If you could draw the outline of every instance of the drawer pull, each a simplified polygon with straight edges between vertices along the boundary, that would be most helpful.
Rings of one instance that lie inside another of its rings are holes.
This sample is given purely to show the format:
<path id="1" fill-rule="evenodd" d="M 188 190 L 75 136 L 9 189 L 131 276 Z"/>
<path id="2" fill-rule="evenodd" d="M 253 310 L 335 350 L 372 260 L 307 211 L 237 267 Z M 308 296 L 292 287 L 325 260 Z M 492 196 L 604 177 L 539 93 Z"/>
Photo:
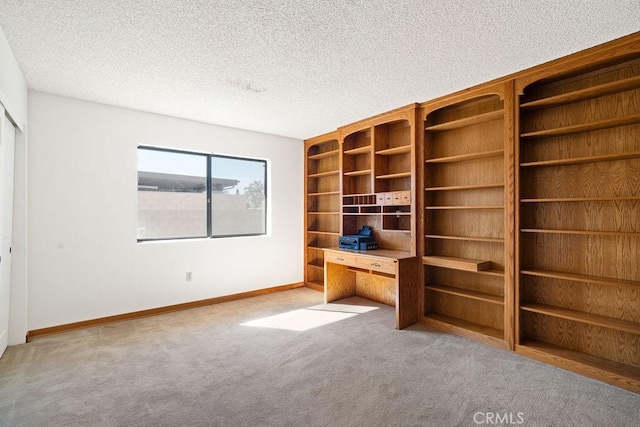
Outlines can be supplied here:
<path id="1" fill-rule="evenodd" d="M 376 267 L 381 267 L 381 264 L 374 262 L 373 262 L 369 265 Z"/>
<path id="2" fill-rule="evenodd" d="M 344 261 L 344 258 L 340 257 L 337 257 L 336 260 L 340 261 Z"/>

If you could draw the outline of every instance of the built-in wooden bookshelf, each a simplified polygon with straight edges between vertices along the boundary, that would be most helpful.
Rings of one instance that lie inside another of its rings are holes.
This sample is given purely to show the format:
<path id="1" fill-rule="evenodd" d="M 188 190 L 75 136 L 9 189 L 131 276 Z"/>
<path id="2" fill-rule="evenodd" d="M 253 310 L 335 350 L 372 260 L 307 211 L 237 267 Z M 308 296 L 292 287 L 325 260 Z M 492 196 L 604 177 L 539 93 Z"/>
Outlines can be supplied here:
<path id="1" fill-rule="evenodd" d="M 305 141 L 305 256 L 305 285 L 318 290 L 323 290 L 324 276 L 324 253 L 321 249 L 337 246 L 339 237 L 341 233 L 340 174 L 341 170 L 340 161 L 340 146 L 338 132 L 332 132 Z"/>
<path id="2" fill-rule="evenodd" d="M 520 99 L 518 242 L 518 266 L 516 313 L 516 349 L 519 353 L 640 392 L 640 216 L 640 52 L 635 52 L 597 64 L 583 64 L 556 75 L 541 73 L 539 80 L 516 81 L 523 93 Z"/>
<path id="3" fill-rule="evenodd" d="M 322 247 L 336 247 L 339 234 L 355 234 L 363 225 L 370 225 L 381 247 L 417 254 L 420 292 L 411 292 L 424 323 L 601 380 L 640 393 L 640 32 L 621 39 L 434 100 L 401 108 L 341 128 L 336 132 L 306 141 L 305 271 L 307 284 L 320 289 L 323 272 Z M 364 274 L 351 267 L 344 274 Z M 371 280 L 363 275 L 358 280 Z"/>
<path id="4" fill-rule="evenodd" d="M 372 141 L 372 131 L 368 126 L 366 128 L 353 132 L 343 137 L 342 150 L 342 178 L 343 194 L 348 195 L 358 195 L 373 193 L 372 174 L 373 154 Z"/>
<path id="5" fill-rule="evenodd" d="M 380 248 L 407 252 L 412 256 L 416 256 L 415 185 L 416 163 L 415 156 L 417 103 L 339 128 L 341 129 L 305 141 L 305 282 L 307 286 L 317 290 L 323 290 L 324 274 L 323 248 L 337 248 L 339 235 L 355 234 L 365 225 L 369 225 Z"/>
<path id="6" fill-rule="evenodd" d="M 514 183 L 513 176 L 513 135 L 504 129 L 513 129 L 513 85 L 508 83 L 493 86 L 454 100 L 444 100 L 422 104 L 422 117 L 425 131 L 423 176 L 420 178 L 424 192 L 423 200 L 424 218 L 421 229 L 425 287 L 424 323 L 504 348 L 513 348 L 513 267 L 511 255 L 514 243 L 512 228 Z"/>
<path id="7" fill-rule="evenodd" d="M 381 248 L 404 251 L 416 256 L 415 233 L 415 187 L 416 161 L 415 147 L 416 141 L 416 104 L 398 109 L 340 128 L 342 139 L 342 230 L 345 235 L 354 234 L 365 225 L 371 227 L 375 238 Z"/>

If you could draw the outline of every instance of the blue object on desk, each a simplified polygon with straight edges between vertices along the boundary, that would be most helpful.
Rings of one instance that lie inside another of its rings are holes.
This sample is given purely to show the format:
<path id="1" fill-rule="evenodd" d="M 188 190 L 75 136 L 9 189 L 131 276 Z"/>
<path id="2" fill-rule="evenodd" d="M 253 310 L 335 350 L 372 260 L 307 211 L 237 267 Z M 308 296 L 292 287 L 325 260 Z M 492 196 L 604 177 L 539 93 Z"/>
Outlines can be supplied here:
<path id="1" fill-rule="evenodd" d="M 378 245 L 372 235 L 372 229 L 368 226 L 363 226 L 356 235 L 348 235 L 339 237 L 339 248 L 343 249 L 362 250 L 368 250 L 377 249 Z"/>

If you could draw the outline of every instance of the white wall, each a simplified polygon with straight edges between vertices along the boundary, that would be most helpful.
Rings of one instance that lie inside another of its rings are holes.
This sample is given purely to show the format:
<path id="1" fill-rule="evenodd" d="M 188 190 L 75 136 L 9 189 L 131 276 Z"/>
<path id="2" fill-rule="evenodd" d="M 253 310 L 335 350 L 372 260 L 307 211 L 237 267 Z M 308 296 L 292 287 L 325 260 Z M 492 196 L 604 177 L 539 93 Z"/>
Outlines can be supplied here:
<path id="1" fill-rule="evenodd" d="M 27 86 L 2 29 L 0 27 L 0 101 L 8 112 L 10 117 L 20 130 L 24 131 L 27 118 Z"/>
<path id="2" fill-rule="evenodd" d="M 0 27 L 0 101 L 7 111 L 11 119 L 16 125 L 14 201 L 12 255 L 11 288 L 9 332 L 9 345 L 24 343 L 27 330 L 27 234 L 27 215 L 26 211 L 27 189 L 26 185 L 27 165 L 27 115 L 28 95 L 26 83 L 15 59 L 2 29 Z"/>
<path id="3" fill-rule="evenodd" d="M 303 281 L 303 143 L 299 140 L 216 126 L 92 103 L 31 91 L 29 95 L 29 173 L 28 177 L 29 265 L 29 330 L 298 282 Z M 142 243 L 136 243 L 137 179 L 136 147 L 140 144 L 268 159 L 270 163 L 268 182 L 270 231 L 269 236 Z M 193 281 L 185 282 L 185 271 L 193 271 Z"/>

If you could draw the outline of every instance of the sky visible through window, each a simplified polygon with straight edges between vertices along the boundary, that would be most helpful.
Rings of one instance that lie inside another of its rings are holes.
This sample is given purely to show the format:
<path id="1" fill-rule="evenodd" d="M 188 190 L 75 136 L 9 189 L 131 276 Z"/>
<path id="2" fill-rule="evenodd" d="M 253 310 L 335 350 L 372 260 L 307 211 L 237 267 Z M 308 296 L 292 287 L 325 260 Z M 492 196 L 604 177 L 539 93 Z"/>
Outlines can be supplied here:
<path id="1" fill-rule="evenodd" d="M 145 149 L 138 149 L 138 171 L 154 172 L 181 175 L 205 177 L 207 156 L 187 153 L 168 152 Z M 232 179 L 240 181 L 238 185 L 230 191 L 234 193 L 237 188 L 239 194 L 243 194 L 246 187 L 255 181 L 262 181 L 264 176 L 264 163 L 242 159 L 219 157 L 213 157 L 212 162 L 212 177 Z"/>

